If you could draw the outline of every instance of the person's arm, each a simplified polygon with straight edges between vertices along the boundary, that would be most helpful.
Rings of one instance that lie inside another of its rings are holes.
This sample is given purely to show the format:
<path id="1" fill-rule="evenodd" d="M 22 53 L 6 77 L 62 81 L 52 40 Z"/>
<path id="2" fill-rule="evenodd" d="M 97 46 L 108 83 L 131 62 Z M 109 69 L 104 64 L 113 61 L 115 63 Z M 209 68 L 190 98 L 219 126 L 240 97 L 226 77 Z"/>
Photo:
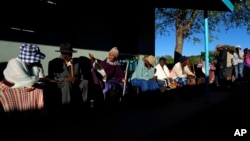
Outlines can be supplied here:
<path id="1" fill-rule="evenodd" d="M 185 66 L 184 69 L 187 74 L 187 75 L 191 75 L 195 76 L 193 72 L 190 70 L 188 66 Z"/>
<path id="2" fill-rule="evenodd" d="M 183 71 L 182 68 L 180 64 L 181 63 L 179 63 L 175 65 L 172 71 L 174 72 L 176 76 L 182 78 L 187 77 L 187 74 L 184 73 L 183 75 Z"/>
<path id="3" fill-rule="evenodd" d="M 56 71 L 62 69 L 60 65 L 62 65 L 62 63 L 64 63 L 59 60 L 53 60 L 49 62 L 48 67 L 48 78 L 51 80 L 55 80 L 57 82 L 62 82 L 66 79 L 64 78 L 62 78 L 58 76 L 58 73 L 60 72 Z"/>
<path id="4" fill-rule="evenodd" d="M 164 64 L 164 69 L 166 74 L 169 79 L 170 76 L 170 72 L 167 66 L 165 65 Z"/>
<path id="5" fill-rule="evenodd" d="M 239 53 L 239 58 L 243 60 L 244 58 L 244 52 L 240 50 Z"/>
<path id="6" fill-rule="evenodd" d="M 159 68 L 160 69 L 158 65 L 155 66 L 155 71 L 154 76 L 157 76 L 157 78 L 160 74 Z"/>
<path id="7" fill-rule="evenodd" d="M 125 79 L 125 73 L 122 68 L 121 65 L 117 65 L 116 68 L 115 75 L 115 79 L 120 81 L 124 81 Z"/>
<path id="8" fill-rule="evenodd" d="M 12 59 L 14 60 L 9 61 L 7 65 L 5 70 L 4 71 L 4 75 L 7 80 L 13 82 L 11 83 L 15 83 L 15 87 L 22 87 L 22 86 L 26 87 L 31 86 L 35 83 L 38 82 L 39 78 L 39 77 L 34 75 L 30 75 L 26 68 L 25 68 L 24 64 L 23 64 L 16 59 Z"/>

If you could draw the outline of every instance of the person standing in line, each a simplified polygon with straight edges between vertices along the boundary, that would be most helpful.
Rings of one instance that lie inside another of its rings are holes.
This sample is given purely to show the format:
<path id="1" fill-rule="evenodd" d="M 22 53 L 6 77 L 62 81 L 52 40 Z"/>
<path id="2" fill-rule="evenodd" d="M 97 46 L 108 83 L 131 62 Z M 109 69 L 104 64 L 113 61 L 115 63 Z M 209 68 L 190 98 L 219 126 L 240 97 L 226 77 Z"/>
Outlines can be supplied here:
<path id="1" fill-rule="evenodd" d="M 218 72 L 218 77 L 219 85 L 221 86 L 225 86 L 226 84 L 226 79 L 225 70 L 227 66 L 227 49 L 221 44 L 219 44 L 216 46 L 216 50 L 220 53 L 216 56 L 215 57 L 217 61 L 216 66 L 217 64 L 216 68 Z"/>
<path id="2" fill-rule="evenodd" d="M 235 82 L 237 82 L 237 83 L 242 81 L 244 77 L 243 73 L 244 65 L 243 60 L 244 62 L 244 53 L 241 49 L 240 45 L 236 45 L 235 48 L 235 52 L 233 53 L 234 61 L 234 70 L 235 78 Z"/>

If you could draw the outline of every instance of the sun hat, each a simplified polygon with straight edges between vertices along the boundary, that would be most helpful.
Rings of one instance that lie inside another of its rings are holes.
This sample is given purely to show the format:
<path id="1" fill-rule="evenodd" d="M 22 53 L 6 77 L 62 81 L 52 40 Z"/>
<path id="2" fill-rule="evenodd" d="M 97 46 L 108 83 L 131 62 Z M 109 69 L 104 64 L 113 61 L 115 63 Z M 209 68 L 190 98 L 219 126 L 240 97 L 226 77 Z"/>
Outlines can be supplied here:
<path id="1" fill-rule="evenodd" d="M 150 55 L 144 59 L 147 60 L 153 67 L 155 63 L 155 57 L 151 55 Z"/>
<path id="2" fill-rule="evenodd" d="M 25 43 L 21 45 L 20 48 L 20 52 L 18 57 L 22 62 L 31 63 L 35 63 L 39 62 L 45 58 L 45 54 L 44 54 L 41 52 L 40 51 L 39 46 L 35 44 Z"/>
<path id="3" fill-rule="evenodd" d="M 56 50 L 56 52 L 69 53 L 74 53 L 78 51 L 74 50 L 73 49 L 70 43 L 63 43 L 61 44 L 60 45 L 60 50 Z"/>

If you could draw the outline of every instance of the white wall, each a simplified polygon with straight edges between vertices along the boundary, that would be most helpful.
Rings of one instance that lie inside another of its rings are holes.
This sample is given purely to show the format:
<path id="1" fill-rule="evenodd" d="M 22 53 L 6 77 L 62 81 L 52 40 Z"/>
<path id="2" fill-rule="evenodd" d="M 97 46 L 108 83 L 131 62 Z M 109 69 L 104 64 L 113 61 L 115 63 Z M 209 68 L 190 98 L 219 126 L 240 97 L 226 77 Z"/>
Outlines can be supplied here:
<path id="1" fill-rule="evenodd" d="M 6 41 L 0 40 L 0 62 L 9 62 L 7 61 L 13 58 L 18 57 L 19 53 L 19 48 L 23 43 L 24 42 L 20 42 Z M 60 56 L 60 52 L 56 52 L 56 50 L 59 50 L 59 46 L 55 46 L 38 44 L 39 47 L 42 53 L 43 52 L 46 56 L 46 57 L 43 61 L 42 59 L 42 64 L 44 68 L 45 74 L 46 76 L 48 73 L 48 62 L 53 59 Z M 82 56 L 89 57 L 88 53 L 93 53 L 95 57 L 102 60 L 106 58 L 108 55 L 108 51 L 101 51 L 85 49 L 80 49 L 76 48 L 73 50 L 77 50 L 77 52 L 75 53 L 73 53 L 73 57 L 78 57 Z M 141 59 L 145 56 L 143 55 L 139 55 L 139 59 Z"/>
<path id="2" fill-rule="evenodd" d="M 1 40 L 0 41 L 0 62 L 6 62 L 12 58 L 14 58 L 18 56 L 19 52 L 19 48 L 22 43 L 22 42 L 5 41 Z M 43 68 L 44 66 L 45 75 L 47 75 L 48 69 L 48 62 L 53 59 L 60 56 L 60 52 L 56 52 L 55 50 L 59 50 L 59 46 L 54 46 L 44 45 L 38 44 L 39 47 L 42 53 L 46 54 L 46 58 L 42 61 Z M 82 56 L 88 57 L 89 52 L 90 53 L 93 53 L 95 57 L 102 60 L 103 59 L 108 55 L 108 52 L 106 51 L 99 51 L 83 49 L 79 49 L 75 48 L 76 49 L 73 49 L 78 51 L 77 53 L 73 53 L 73 57 L 77 57 Z"/>

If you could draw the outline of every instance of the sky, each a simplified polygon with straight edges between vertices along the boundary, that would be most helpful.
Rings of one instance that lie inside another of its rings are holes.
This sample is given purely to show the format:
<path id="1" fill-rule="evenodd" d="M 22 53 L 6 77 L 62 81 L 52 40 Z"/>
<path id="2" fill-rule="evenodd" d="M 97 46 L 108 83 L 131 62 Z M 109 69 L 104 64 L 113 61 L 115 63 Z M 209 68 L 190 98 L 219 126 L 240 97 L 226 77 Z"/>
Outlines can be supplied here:
<path id="1" fill-rule="evenodd" d="M 231 29 L 227 31 L 222 29 L 220 33 L 215 33 L 217 32 L 213 33 L 218 36 L 218 39 L 213 41 L 208 44 L 209 50 L 214 51 L 217 44 L 234 45 L 240 45 L 242 49 L 246 48 L 250 48 L 250 35 L 246 33 L 246 29 L 242 29 L 238 28 L 236 29 Z M 155 45 L 155 56 L 160 56 L 169 55 L 173 57 L 174 56 L 175 42 L 175 31 L 171 31 L 171 35 L 167 36 L 155 35 L 156 36 Z M 201 43 L 195 43 L 195 44 L 190 40 L 186 40 L 184 41 L 183 50 L 182 54 L 187 56 L 196 55 L 200 55 L 200 53 L 205 51 L 205 47 L 204 36 L 202 33 L 199 37 L 201 37 L 202 41 Z"/>

